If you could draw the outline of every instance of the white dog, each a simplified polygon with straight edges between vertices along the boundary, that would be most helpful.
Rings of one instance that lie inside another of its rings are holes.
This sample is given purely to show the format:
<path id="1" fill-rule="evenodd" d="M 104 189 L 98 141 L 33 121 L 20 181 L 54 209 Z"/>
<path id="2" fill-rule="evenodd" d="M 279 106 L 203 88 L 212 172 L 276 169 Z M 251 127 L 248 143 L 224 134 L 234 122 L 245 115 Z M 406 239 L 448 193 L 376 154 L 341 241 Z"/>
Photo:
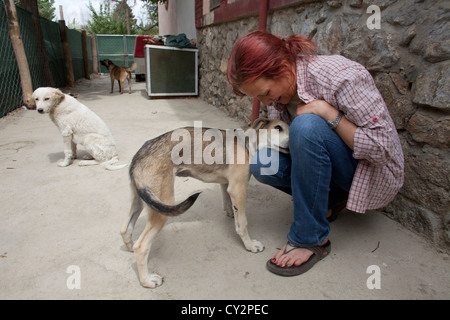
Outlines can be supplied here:
<path id="1" fill-rule="evenodd" d="M 35 102 L 37 110 L 40 114 L 48 113 L 51 119 L 59 129 L 63 137 L 64 143 L 64 152 L 65 156 L 64 160 L 58 163 L 58 166 L 65 167 L 71 164 L 76 157 L 76 145 L 79 144 L 85 147 L 91 156 L 88 160 L 80 161 L 78 165 L 83 166 L 100 164 L 109 170 L 116 170 L 127 166 L 127 164 L 117 165 L 113 165 L 119 161 L 114 139 L 110 131 L 102 119 L 87 107 L 74 98 L 68 95 L 63 93 L 58 89 L 47 87 L 42 87 L 35 90 L 32 96 Z"/>

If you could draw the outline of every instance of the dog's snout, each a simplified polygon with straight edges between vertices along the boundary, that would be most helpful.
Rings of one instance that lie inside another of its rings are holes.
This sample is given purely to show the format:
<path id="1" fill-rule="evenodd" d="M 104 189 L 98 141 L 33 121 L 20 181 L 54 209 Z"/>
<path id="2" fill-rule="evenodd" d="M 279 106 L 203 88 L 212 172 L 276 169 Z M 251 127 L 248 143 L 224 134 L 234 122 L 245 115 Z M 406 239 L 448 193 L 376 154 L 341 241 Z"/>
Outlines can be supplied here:
<path id="1" fill-rule="evenodd" d="M 37 111 L 42 114 L 44 113 L 44 110 L 42 108 L 38 108 Z"/>

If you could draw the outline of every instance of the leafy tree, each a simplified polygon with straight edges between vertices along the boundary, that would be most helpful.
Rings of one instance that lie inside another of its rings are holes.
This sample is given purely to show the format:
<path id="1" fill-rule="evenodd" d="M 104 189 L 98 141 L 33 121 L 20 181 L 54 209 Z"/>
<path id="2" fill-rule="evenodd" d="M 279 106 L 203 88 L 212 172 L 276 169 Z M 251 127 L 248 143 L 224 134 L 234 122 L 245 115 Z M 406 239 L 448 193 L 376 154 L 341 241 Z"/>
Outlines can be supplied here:
<path id="1" fill-rule="evenodd" d="M 146 11 L 147 19 L 148 17 L 148 21 L 145 25 L 142 21 L 139 25 L 135 25 L 138 29 L 137 33 L 140 34 L 154 34 L 154 35 L 158 34 L 158 4 L 151 1 L 147 1 L 143 0 L 143 4 Z"/>
<path id="2" fill-rule="evenodd" d="M 38 0 L 38 7 L 40 16 L 41 16 L 50 20 L 56 20 L 55 9 L 54 5 L 55 1 L 53 0 Z"/>
<path id="3" fill-rule="evenodd" d="M 150 30 L 155 34 L 157 33 L 157 28 L 155 29 L 157 22 L 157 4 L 153 3 L 150 1 L 143 1 L 149 17 L 150 23 L 145 24 L 142 22 L 138 25 L 133 13 L 126 0 L 104 0 L 100 7 L 99 13 L 94 9 L 91 3 L 89 3 L 88 7 L 91 13 L 91 18 L 86 27 L 89 33 L 98 34 L 127 34 L 127 11 L 128 11 L 130 26 L 130 34 L 148 34 Z M 136 5 L 136 0 L 134 2 Z"/>
<path id="4" fill-rule="evenodd" d="M 89 3 L 88 7 L 91 12 L 92 17 L 87 25 L 87 29 L 89 33 L 98 34 L 127 34 L 126 19 L 124 14 L 119 10 L 111 9 L 111 1 L 104 1 L 100 6 L 99 13 L 94 9 L 91 3 Z M 131 18 L 130 22 L 134 20 Z"/>
<path id="5" fill-rule="evenodd" d="M 39 13 L 40 16 L 46 18 L 50 20 L 56 20 L 55 9 L 54 5 L 55 1 L 53 0 L 37 0 L 38 7 Z M 14 1 L 17 6 L 21 6 L 21 0 L 16 0 Z"/>

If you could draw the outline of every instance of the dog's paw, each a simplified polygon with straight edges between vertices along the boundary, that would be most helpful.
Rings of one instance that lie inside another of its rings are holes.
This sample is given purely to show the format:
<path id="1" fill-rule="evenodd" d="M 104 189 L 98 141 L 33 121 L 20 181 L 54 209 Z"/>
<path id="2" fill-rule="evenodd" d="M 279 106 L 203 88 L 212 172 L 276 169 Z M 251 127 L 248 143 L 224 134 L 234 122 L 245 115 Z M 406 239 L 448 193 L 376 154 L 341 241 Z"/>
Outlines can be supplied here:
<path id="1" fill-rule="evenodd" d="M 250 244 L 247 246 L 246 247 L 247 250 L 252 252 L 255 253 L 262 252 L 264 249 L 264 245 L 260 242 L 256 240 L 252 240 Z"/>
<path id="2" fill-rule="evenodd" d="M 69 166 L 72 162 L 71 158 L 70 160 L 65 159 L 63 160 L 57 163 L 59 164 L 56 164 L 60 167 L 65 167 Z"/>
<path id="3" fill-rule="evenodd" d="M 155 288 L 163 284 L 163 278 L 157 274 L 153 273 L 154 274 L 149 274 L 144 281 L 141 281 L 141 285 L 144 287 L 149 288 Z"/>

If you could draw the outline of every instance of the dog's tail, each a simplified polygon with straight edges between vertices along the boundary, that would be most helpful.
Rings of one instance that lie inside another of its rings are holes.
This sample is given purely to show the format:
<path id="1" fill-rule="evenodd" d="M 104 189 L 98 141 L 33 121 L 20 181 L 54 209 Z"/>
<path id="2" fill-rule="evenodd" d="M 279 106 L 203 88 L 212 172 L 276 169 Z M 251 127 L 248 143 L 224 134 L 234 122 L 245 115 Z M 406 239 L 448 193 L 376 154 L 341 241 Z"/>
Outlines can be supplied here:
<path id="1" fill-rule="evenodd" d="M 135 70 L 137 66 L 136 62 L 134 63 L 129 67 L 127 68 L 127 72 L 129 72 Z"/>
<path id="2" fill-rule="evenodd" d="M 194 194 L 189 197 L 185 200 L 177 204 L 173 205 L 169 205 L 165 204 L 160 200 L 158 198 L 147 186 L 140 188 L 136 188 L 137 193 L 147 204 L 151 208 L 161 214 L 172 217 L 177 216 L 185 212 L 193 205 L 200 194 L 200 192 Z"/>
<path id="3" fill-rule="evenodd" d="M 101 163 L 102 166 L 106 169 L 112 171 L 121 169 L 127 166 L 129 164 L 125 164 L 115 165 L 119 160 L 117 155 L 115 155 L 109 160 Z"/>
<path id="4" fill-rule="evenodd" d="M 134 167 L 133 162 L 130 168 L 130 175 L 131 185 L 135 188 L 136 192 L 139 196 L 149 207 L 163 215 L 170 216 L 177 216 L 185 212 L 193 205 L 200 194 L 200 192 L 193 194 L 183 201 L 177 204 L 173 205 L 168 205 L 164 203 L 154 194 L 152 190 L 147 186 L 139 179 L 140 175 L 138 174 L 134 175 Z"/>

